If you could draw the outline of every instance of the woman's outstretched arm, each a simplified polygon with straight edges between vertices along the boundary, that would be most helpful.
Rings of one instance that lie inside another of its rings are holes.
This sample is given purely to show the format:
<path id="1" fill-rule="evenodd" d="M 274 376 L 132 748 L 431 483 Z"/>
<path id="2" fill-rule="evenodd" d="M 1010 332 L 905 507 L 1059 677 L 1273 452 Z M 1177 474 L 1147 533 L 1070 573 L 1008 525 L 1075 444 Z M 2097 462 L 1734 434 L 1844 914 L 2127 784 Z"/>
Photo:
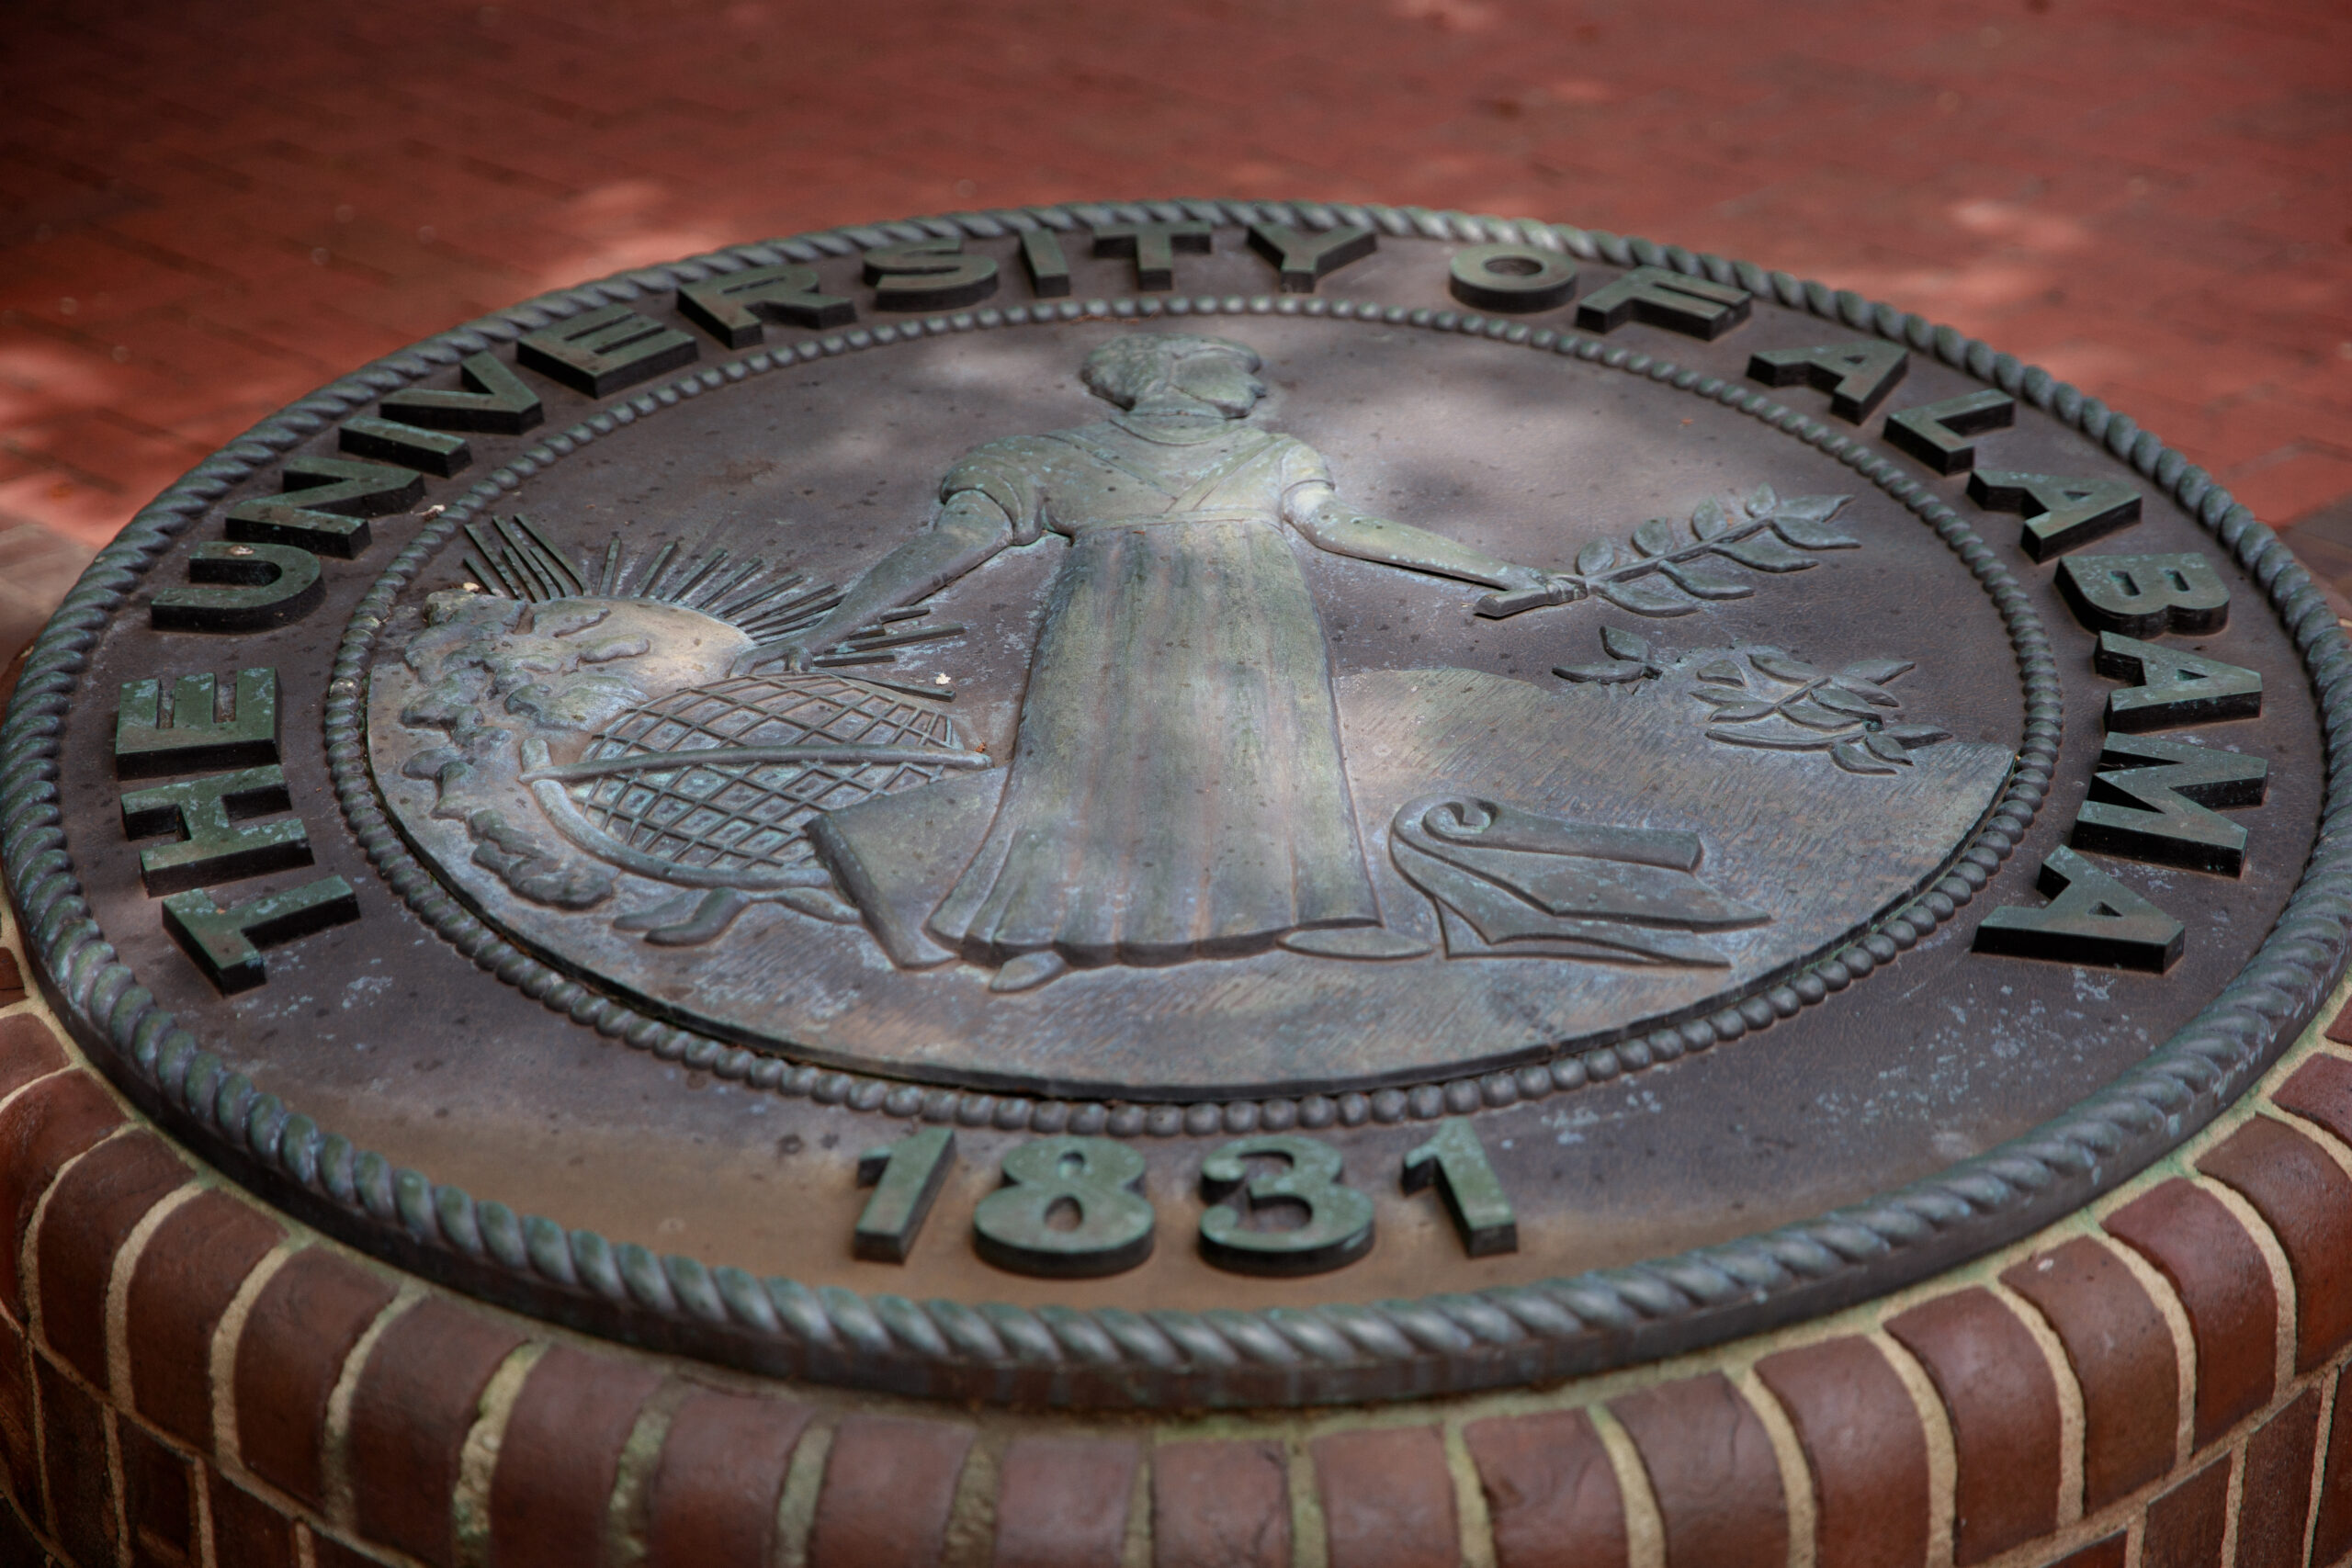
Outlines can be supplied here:
<path id="1" fill-rule="evenodd" d="M 852 583 L 839 604 L 812 626 L 785 641 L 767 644 L 738 658 L 734 668 L 737 674 L 780 663 L 792 670 L 807 670 L 810 657 L 833 646 L 882 612 L 922 601 L 988 560 L 1012 542 L 1012 527 L 1001 507 L 978 491 L 965 491 L 948 497 L 927 528 L 898 546 Z"/>
<path id="2" fill-rule="evenodd" d="M 1308 483 L 1294 490 L 1284 504 L 1291 522 L 1312 544 L 1333 553 L 1419 572 L 1477 582 L 1504 591 L 1521 591 L 1544 586 L 1552 574 L 1500 560 L 1473 547 L 1421 528 L 1362 513 L 1341 501 L 1329 485 Z"/>

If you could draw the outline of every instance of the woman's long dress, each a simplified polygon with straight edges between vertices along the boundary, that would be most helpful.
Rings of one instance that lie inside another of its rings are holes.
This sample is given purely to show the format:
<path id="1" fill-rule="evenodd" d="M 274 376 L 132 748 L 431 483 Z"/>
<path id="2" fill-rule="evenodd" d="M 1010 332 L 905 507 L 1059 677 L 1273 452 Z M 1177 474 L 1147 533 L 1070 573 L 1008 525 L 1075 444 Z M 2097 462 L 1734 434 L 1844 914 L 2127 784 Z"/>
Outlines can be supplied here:
<path id="1" fill-rule="evenodd" d="M 1005 511 L 1017 544 L 1055 530 L 1069 537 L 1035 650 L 1006 786 L 989 833 L 930 922 L 933 932 L 973 959 L 990 963 L 1052 948 L 1078 964 L 1172 963 L 1265 950 L 1291 931 L 1379 922 L 1346 781 L 1323 629 L 1283 522 L 1285 498 L 1302 486 L 1330 483 L 1321 457 L 1295 439 L 1234 424 L 1202 443 L 1165 443 L 1115 420 L 1064 433 L 989 443 L 962 458 L 942 485 L 944 498 L 977 491 Z"/>

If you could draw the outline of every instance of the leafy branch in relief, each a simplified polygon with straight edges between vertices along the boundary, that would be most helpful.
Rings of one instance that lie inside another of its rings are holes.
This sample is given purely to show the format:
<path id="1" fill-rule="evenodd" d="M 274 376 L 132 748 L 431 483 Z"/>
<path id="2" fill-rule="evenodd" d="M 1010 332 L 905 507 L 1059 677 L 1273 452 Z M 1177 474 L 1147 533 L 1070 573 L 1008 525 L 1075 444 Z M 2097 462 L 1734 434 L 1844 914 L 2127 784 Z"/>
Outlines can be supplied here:
<path id="1" fill-rule="evenodd" d="M 1685 525 L 1655 517 L 1635 527 L 1626 547 L 1606 539 L 1590 542 L 1577 554 L 1574 572 L 1555 575 L 1544 587 L 1485 596 L 1476 606 L 1480 615 L 1498 619 L 1539 607 L 1598 597 L 1634 614 L 1661 618 L 1692 613 L 1705 602 L 1752 596 L 1756 585 L 1722 569 L 1724 562 L 1772 575 L 1804 570 L 1819 564 L 1808 552 L 1857 547 L 1859 541 L 1829 526 L 1849 496 L 1779 497 L 1768 484 L 1727 504 L 1713 497 L 1700 503 Z"/>
<path id="2" fill-rule="evenodd" d="M 1690 696 L 1710 707 L 1707 738 L 1726 744 L 1783 751 L 1826 751 L 1840 769 L 1856 773 L 1889 774 L 1912 764 L 1909 751 L 1951 739 L 1950 732 L 1931 725 L 1905 722 L 1900 699 L 1885 688 L 1916 665 L 1911 661 L 1866 659 L 1830 672 L 1774 648 L 1758 647 L 1724 653 L 1700 667 Z M 1555 673 L 1572 682 L 1616 685 L 1658 677 L 1682 659 L 1622 628 L 1603 627 L 1600 636 L 1609 659 L 1595 664 L 1557 668 Z"/>

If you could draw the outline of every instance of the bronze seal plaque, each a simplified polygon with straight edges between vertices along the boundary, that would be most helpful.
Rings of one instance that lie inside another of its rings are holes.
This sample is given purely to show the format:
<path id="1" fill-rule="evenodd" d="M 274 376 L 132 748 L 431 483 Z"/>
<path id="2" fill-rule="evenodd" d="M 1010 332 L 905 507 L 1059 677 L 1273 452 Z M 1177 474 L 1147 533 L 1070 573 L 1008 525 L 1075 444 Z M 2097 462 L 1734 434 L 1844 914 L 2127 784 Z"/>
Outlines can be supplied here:
<path id="1" fill-rule="evenodd" d="M 2342 636 L 2300 570 L 2241 507 L 2131 421 L 1949 329 L 1751 266 L 1568 228 L 1373 208 L 1193 203 L 973 215 L 748 246 L 545 299 L 398 355 L 278 416 L 166 493 L 100 560 L 34 653 L 7 731 L 6 866 L 51 986 L 117 1079 L 240 1179 L 353 1242 L 497 1301 L 645 1343 L 766 1370 L 936 1394 L 1086 1404 L 1274 1403 L 1408 1395 L 1546 1378 L 1717 1340 L 1922 1278 L 2078 1206 L 2193 1133 L 2306 1023 L 2340 967 L 2346 878 L 2324 828 Z"/>

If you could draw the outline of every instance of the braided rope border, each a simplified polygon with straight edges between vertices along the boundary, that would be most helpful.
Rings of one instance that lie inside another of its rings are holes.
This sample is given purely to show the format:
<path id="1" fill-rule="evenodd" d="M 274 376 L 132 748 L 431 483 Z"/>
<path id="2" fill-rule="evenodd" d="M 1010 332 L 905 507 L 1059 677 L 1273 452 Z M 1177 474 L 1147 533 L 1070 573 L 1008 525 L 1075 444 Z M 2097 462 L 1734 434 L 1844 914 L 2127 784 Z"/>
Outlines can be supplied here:
<path id="1" fill-rule="evenodd" d="M 47 989 L 127 1093 L 201 1135 L 209 1152 L 294 1210 L 441 1282 L 573 1325 L 766 1372 L 922 1395 L 1035 1404 L 1170 1406 L 1291 1404 L 1417 1397 L 1558 1379 L 1702 1347 L 1867 1299 L 2029 1233 L 2132 1174 L 2208 1122 L 2290 1043 L 2341 971 L 2352 913 L 2352 788 L 2345 768 L 2352 650 L 2309 577 L 2275 536 L 2207 475 L 2122 414 L 1953 329 L 1792 276 L 1604 232 L 1413 209 L 1197 201 L 966 214 L 746 246 L 557 292 L 383 359 L 274 415 L 172 485 L 100 553 L 33 647 L 0 736 L 0 861 Z M 2183 1029 L 2143 1062 L 2051 1122 L 1997 1149 L 1881 1197 L 1791 1225 L 1664 1258 L 1562 1280 L 1405 1302 L 1196 1313 L 977 1306 L 805 1286 L 620 1245 L 435 1184 L 319 1128 L 201 1049 L 122 964 L 93 919 L 65 849 L 58 792 L 58 735 L 91 646 L 157 556 L 233 484 L 355 407 L 458 358 L 571 314 L 744 266 L 933 236 L 997 237 L 1029 228 L 1177 220 L 1371 225 L 1403 238 L 1537 244 L 1619 266 L 1652 265 L 1713 279 L 1917 349 L 2048 410 L 2156 482 L 2214 535 L 2265 590 L 2305 660 L 2321 709 L 2329 774 L 2318 837 L 2302 879 L 2251 962 Z"/>
<path id="2" fill-rule="evenodd" d="M 489 475 L 418 532 L 356 605 L 338 649 L 323 716 L 334 788 L 348 823 L 384 877 L 437 932 L 483 968 L 578 1022 L 661 1057 L 786 1096 L 932 1122 L 1118 1137 L 1198 1135 L 1433 1120 L 1574 1090 L 1751 1034 L 1849 987 L 1947 921 L 1986 883 L 2030 826 L 2047 790 L 2061 733 L 2063 691 L 2040 617 L 2007 570 L 1956 511 L 1862 440 L 1735 382 L 1589 337 L 1462 312 L 1317 297 L 1261 295 L 1060 302 L 962 312 L 824 336 L 699 370 L 648 390 L 546 439 Z M 446 885 L 385 798 L 367 761 L 366 688 L 379 631 L 429 560 L 497 498 L 600 437 L 725 386 L 796 364 L 934 336 L 1086 320 L 1144 320 L 1215 315 L 1301 316 L 1408 327 L 1502 342 L 1642 376 L 1746 413 L 1844 463 L 1934 529 L 1975 578 L 2001 616 L 2020 669 L 2025 746 L 1999 796 L 1922 885 L 1809 961 L 1680 1010 L 1657 1023 L 1597 1032 L 1600 1041 L 1527 1066 L 1403 1087 L 1184 1104 L 1075 1097 L 1043 1100 L 916 1084 L 857 1070 L 795 1063 L 792 1042 L 751 1048 L 673 1024 L 650 1010 L 596 993 Z"/>

